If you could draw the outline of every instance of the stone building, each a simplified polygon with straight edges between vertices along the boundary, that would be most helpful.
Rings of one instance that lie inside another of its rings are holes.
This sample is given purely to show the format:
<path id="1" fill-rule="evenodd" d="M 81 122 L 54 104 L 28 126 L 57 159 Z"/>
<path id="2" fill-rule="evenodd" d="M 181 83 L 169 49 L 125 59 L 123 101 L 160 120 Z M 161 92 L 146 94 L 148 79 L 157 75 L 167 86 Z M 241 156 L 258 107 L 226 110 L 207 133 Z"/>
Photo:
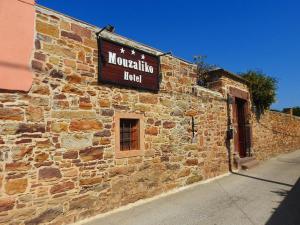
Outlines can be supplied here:
<path id="1" fill-rule="evenodd" d="M 235 170 L 241 159 L 251 156 L 263 160 L 280 153 L 294 150 L 300 147 L 300 121 L 298 117 L 268 111 L 258 120 L 252 112 L 251 99 L 246 80 L 223 69 L 217 69 L 210 72 L 209 88 L 204 88 L 197 85 L 197 69 L 195 65 L 119 35 L 103 30 L 99 36 L 114 46 L 120 46 L 119 58 L 123 50 L 131 54 L 146 57 L 141 63 L 146 66 L 147 58 L 151 58 L 148 66 L 158 58 L 158 67 L 152 68 L 157 77 L 158 86 L 150 86 L 155 79 L 146 84 L 152 90 L 141 88 L 140 83 L 149 77 L 130 78 L 135 84 L 125 86 L 117 80 L 113 82 L 99 82 L 99 72 L 106 68 L 101 63 L 101 54 L 96 34 L 100 29 L 49 9 L 33 5 L 33 1 L 16 2 L 6 0 L 2 7 L 12 7 L 28 16 L 22 22 L 20 29 L 24 29 L 24 38 L 16 40 L 10 22 L 16 24 L 22 21 L 14 21 L 8 12 L 5 20 L 0 20 L 1 27 L 7 35 L 5 42 L 1 48 L 17 45 L 24 50 L 8 48 L 5 54 L 15 56 L 1 58 L 0 67 L 0 224 L 67 224 L 108 211 L 127 204 L 200 181 L 228 173 L 230 164 Z M 122 58 L 116 60 L 116 65 L 110 65 L 113 69 L 104 75 L 120 71 L 116 66 L 126 66 Z M 140 65 L 139 72 L 151 74 L 151 69 Z M 19 52 L 18 66 L 14 65 L 17 54 L 13 51 Z M 109 60 L 114 64 L 114 54 Z M 30 70 L 26 65 L 30 63 Z M 31 47 L 26 49 L 21 46 Z"/>

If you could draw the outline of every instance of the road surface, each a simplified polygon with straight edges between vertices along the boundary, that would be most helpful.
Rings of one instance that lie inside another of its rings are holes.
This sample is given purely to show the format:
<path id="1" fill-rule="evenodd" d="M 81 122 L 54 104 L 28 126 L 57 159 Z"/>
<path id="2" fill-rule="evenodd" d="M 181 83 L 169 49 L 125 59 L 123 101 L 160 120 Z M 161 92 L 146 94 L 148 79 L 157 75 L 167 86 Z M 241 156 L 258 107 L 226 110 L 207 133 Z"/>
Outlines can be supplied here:
<path id="1" fill-rule="evenodd" d="M 268 161 L 260 163 L 260 165 L 253 169 L 224 177 L 205 184 L 200 184 L 174 194 L 169 195 L 143 204 L 138 204 L 125 210 L 94 218 L 78 223 L 86 225 L 255 225 L 260 225 L 264 224 L 271 225 L 300 225 L 300 150 L 295 152 L 279 156 Z"/>

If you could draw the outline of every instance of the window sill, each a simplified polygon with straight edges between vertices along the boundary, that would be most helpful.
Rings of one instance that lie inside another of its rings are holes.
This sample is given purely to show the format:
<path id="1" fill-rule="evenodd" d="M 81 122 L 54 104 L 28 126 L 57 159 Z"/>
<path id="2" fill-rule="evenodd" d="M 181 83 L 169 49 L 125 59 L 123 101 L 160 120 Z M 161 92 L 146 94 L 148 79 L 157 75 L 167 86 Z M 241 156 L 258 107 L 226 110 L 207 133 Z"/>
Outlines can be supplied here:
<path id="1" fill-rule="evenodd" d="M 119 159 L 122 158 L 127 158 L 139 156 L 143 155 L 143 151 L 141 150 L 129 150 L 127 151 L 116 151 L 115 156 L 115 158 Z"/>
<path id="2" fill-rule="evenodd" d="M 143 114 L 131 113 L 120 112 L 116 112 L 114 117 L 115 123 L 115 158 L 117 159 L 134 157 L 138 156 L 142 156 L 144 153 L 144 137 L 145 133 L 144 128 L 144 116 Z M 120 149 L 120 119 L 138 119 L 139 121 L 139 141 L 140 145 L 138 150 L 134 150 L 122 151 Z"/>

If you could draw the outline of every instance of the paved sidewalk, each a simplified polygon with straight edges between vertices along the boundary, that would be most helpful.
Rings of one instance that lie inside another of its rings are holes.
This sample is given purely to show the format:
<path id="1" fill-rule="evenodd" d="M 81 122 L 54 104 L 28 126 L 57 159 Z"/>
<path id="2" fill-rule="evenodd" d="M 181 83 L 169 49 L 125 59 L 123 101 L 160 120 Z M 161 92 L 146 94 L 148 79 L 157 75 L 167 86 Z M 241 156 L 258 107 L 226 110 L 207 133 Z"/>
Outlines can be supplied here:
<path id="1" fill-rule="evenodd" d="M 188 189 L 159 199 L 99 218 L 95 218 L 87 222 L 79 224 L 92 225 L 201 225 L 261 225 L 265 224 L 270 225 L 300 225 L 300 150 L 295 152 L 279 156 L 261 164 L 257 167 L 239 174 L 233 174 L 211 182 L 206 184 L 201 184 Z"/>

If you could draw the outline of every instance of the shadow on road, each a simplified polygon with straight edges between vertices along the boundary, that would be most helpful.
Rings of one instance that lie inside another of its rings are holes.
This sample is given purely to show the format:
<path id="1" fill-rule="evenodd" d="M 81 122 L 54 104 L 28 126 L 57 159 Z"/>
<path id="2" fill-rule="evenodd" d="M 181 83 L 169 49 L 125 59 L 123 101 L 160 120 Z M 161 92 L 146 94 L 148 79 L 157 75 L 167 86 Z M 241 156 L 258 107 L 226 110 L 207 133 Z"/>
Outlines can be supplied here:
<path id="1" fill-rule="evenodd" d="M 274 208 L 274 212 L 270 218 L 267 222 L 266 225 L 300 225 L 300 177 L 298 180 L 294 185 L 289 184 L 276 181 L 272 180 L 265 179 L 248 175 L 234 172 L 232 172 L 232 174 L 249 178 L 265 182 L 277 184 L 293 188 L 289 191 L 282 189 L 277 190 L 272 192 L 284 197 L 284 199 L 277 208 Z"/>
<path id="2" fill-rule="evenodd" d="M 290 187 L 293 187 L 294 185 L 289 184 L 276 181 L 272 180 L 270 180 L 262 178 L 252 176 L 244 174 L 233 172 L 231 172 L 231 174 L 245 177 L 257 180 L 266 182 L 271 183 L 277 184 Z"/>
<path id="3" fill-rule="evenodd" d="M 278 208 L 273 210 L 275 211 L 266 224 L 267 225 L 299 225 L 300 223 L 300 177 L 293 187 L 290 191 L 283 190 L 273 191 L 272 192 L 285 197 L 284 199 L 278 207 Z"/>

